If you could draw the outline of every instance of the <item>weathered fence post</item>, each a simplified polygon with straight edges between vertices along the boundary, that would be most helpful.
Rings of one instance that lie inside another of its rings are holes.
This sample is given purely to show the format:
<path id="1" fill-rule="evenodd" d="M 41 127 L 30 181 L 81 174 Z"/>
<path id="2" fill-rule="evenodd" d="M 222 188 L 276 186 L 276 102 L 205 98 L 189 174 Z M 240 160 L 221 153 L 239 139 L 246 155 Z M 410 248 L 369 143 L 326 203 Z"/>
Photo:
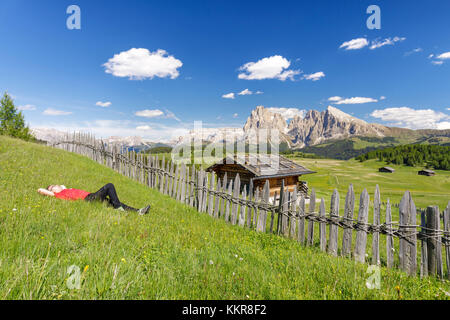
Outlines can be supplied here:
<path id="1" fill-rule="evenodd" d="M 332 196 L 330 208 L 330 219 L 329 234 L 329 238 L 328 253 L 334 256 L 337 256 L 338 250 L 338 233 L 339 211 L 339 202 L 340 200 L 338 191 L 335 189 Z"/>
<path id="2" fill-rule="evenodd" d="M 282 226 L 281 231 L 282 233 L 286 238 L 289 234 L 289 224 L 290 208 L 291 198 L 291 194 L 288 190 L 288 186 L 285 191 L 284 199 L 283 204 Z"/>
<path id="3" fill-rule="evenodd" d="M 319 230 L 320 250 L 322 251 L 326 251 L 327 244 L 326 233 L 326 223 L 325 216 L 326 218 L 325 206 L 325 202 L 324 198 L 321 198 L 321 201 L 319 211 L 319 217 L 320 221 L 319 224 Z"/>
<path id="4" fill-rule="evenodd" d="M 233 191 L 232 210 L 231 222 L 234 226 L 237 222 L 237 217 L 239 205 L 238 201 L 240 193 L 240 180 L 239 173 L 235 176 Z"/>
<path id="5" fill-rule="evenodd" d="M 421 238 L 422 236 L 421 243 L 421 257 L 420 276 L 421 278 L 426 277 L 428 274 L 428 262 L 427 241 L 427 230 L 426 215 L 426 211 L 422 210 L 421 211 Z"/>
<path id="6" fill-rule="evenodd" d="M 345 201 L 344 218 L 344 224 L 345 226 L 343 231 L 342 250 L 341 252 L 342 256 L 351 256 L 352 242 L 353 220 L 354 212 L 355 196 L 352 183 L 350 184 L 348 190 Z"/>
<path id="7" fill-rule="evenodd" d="M 214 217 L 216 218 L 220 217 L 219 216 L 220 201 L 221 197 L 220 194 L 223 192 L 222 187 L 221 180 L 222 179 L 218 178 L 215 188 L 216 192 L 215 202 L 214 211 Z"/>
<path id="8" fill-rule="evenodd" d="M 214 195 L 213 191 L 214 191 L 215 178 L 215 174 L 213 171 L 211 174 L 211 178 L 209 184 L 209 189 L 208 194 L 209 192 L 208 205 L 208 213 L 211 217 L 213 215 L 214 205 Z"/>
<path id="9" fill-rule="evenodd" d="M 445 247 L 446 254 L 447 272 L 447 277 L 450 281 L 450 200 L 445 211 L 444 212 L 443 218 L 444 226 L 444 235 L 443 239 Z"/>
<path id="10" fill-rule="evenodd" d="M 232 193 L 233 181 L 232 178 L 229 182 L 228 188 L 227 192 L 228 198 L 226 201 L 225 212 L 225 221 L 228 222 L 230 221 L 230 204 L 232 200 L 231 201 Z"/>
<path id="11" fill-rule="evenodd" d="M 440 223 L 440 212 L 438 206 L 429 206 L 427 209 L 427 243 L 428 265 L 428 273 L 434 275 L 443 276 L 442 253 L 441 246 Z"/>
<path id="12" fill-rule="evenodd" d="M 386 208 L 386 221 L 385 221 L 387 229 L 386 242 L 386 251 L 387 267 L 391 269 L 394 265 L 394 249 L 393 228 L 392 221 L 391 206 L 389 198 L 387 201 Z"/>
<path id="13" fill-rule="evenodd" d="M 400 242 L 400 268 L 410 275 L 416 274 L 417 268 L 417 251 L 416 220 L 416 209 L 410 193 L 408 190 L 402 198 L 399 208 L 399 231 L 401 235 Z"/>
<path id="14" fill-rule="evenodd" d="M 273 210 L 272 210 L 271 214 L 271 218 L 269 228 L 269 232 L 272 233 L 273 233 L 273 229 L 275 218 L 275 214 L 278 212 L 278 215 L 281 210 L 282 210 L 281 206 L 283 194 L 282 190 L 281 192 L 279 202 L 278 211 Z M 273 201 L 273 206 L 276 206 L 277 196 L 277 191 L 274 192 Z M 279 220 L 278 218 L 278 222 L 279 224 Z"/>
<path id="15" fill-rule="evenodd" d="M 314 244 L 314 224 L 313 220 L 309 220 L 308 225 L 307 244 L 312 245 Z M 315 194 L 315 189 L 313 188 L 311 192 L 309 207 L 309 214 L 312 215 L 314 214 L 315 208 L 316 195 Z"/>
<path id="16" fill-rule="evenodd" d="M 186 166 L 183 162 L 181 165 L 181 178 L 180 176 L 181 188 L 180 201 L 183 203 L 187 202 L 186 201 Z"/>
<path id="17" fill-rule="evenodd" d="M 201 170 L 197 172 L 197 184 L 198 188 L 197 195 L 197 211 L 201 212 L 202 208 L 203 200 L 203 180 L 204 182 L 203 175 L 203 171 Z"/>
<path id="18" fill-rule="evenodd" d="M 297 186 L 295 186 L 292 194 L 291 201 L 291 207 L 290 214 L 291 212 L 290 223 L 290 230 L 289 237 L 293 239 L 294 238 L 296 237 L 296 227 L 298 218 L 297 205 Z"/>
<path id="19" fill-rule="evenodd" d="M 252 224 L 255 229 L 257 228 L 258 214 L 258 209 L 259 208 L 255 207 L 253 213 L 253 222 Z M 260 201 L 260 189 L 258 188 L 256 188 L 254 199 L 254 202 L 257 203 Z"/>
<path id="20" fill-rule="evenodd" d="M 365 262 L 366 247 L 367 239 L 367 226 L 368 218 L 369 204 L 370 200 L 369 195 L 366 189 L 364 189 L 360 197 L 360 202 L 358 216 L 358 223 L 357 221 L 358 229 L 356 239 L 355 250 L 354 255 L 355 261 L 363 263 Z"/>
<path id="21" fill-rule="evenodd" d="M 372 237 L 372 265 L 380 265 L 380 253 L 379 248 L 380 234 L 379 230 L 381 222 L 380 218 L 381 202 L 381 197 L 379 187 L 377 183 L 374 196 L 374 204 L 373 219 L 374 229 Z"/>
<path id="22" fill-rule="evenodd" d="M 222 185 L 222 198 L 220 210 L 220 217 L 225 217 L 226 209 L 226 205 L 227 201 L 226 197 L 227 191 L 227 173 L 225 173 L 223 178 Z"/>
<path id="23" fill-rule="evenodd" d="M 196 203 L 197 195 L 196 172 L 197 172 L 194 165 L 191 168 L 191 173 L 190 190 L 190 194 L 189 205 L 192 207 L 194 207 L 198 205 Z"/>
<path id="24" fill-rule="evenodd" d="M 247 214 L 247 227 L 250 228 L 252 227 L 252 215 L 254 208 L 253 210 L 253 205 L 251 205 L 248 207 Z M 250 180 L 248 195 L 248 199 L 249 201 L 253 201 L 253 191 L 254 193 L 253 186 L 253 179 Z"/>
<path id="25" fill-rule="evenodd" d="M 288 201 L 287 199 L 286 201 L 287 195 L 285 192 L 285 182 L 286 181 L 282 180 L 282 185 L 280 189 L 280 194 L 278 207 L 277 214 L 278 212 L 277 219 L 277 228 L 276 232 L 279 236 L 280 232 L 281 227 L 282 229 L 282 224 L 284 220 L 284 216 L 285 212 L 284 213 L 285 208 L 284 203 Z M 275 218 L 275 214 L 272 210 L 272 217 L 270 225 L 270 233 L 272 233 L 272 227 L 274 223 L 273 222 Z M 275 191 L 274 198 L 274 205 L 276 205 L 276 200 L 277 194 Z"/>
<path id="26" fill-rule="evenodd" d="M 299 216 L 298 223 L 298 229 L 297 240 L 302 244 L 304 244 L 305 240 L 305 212 L 306 214 L 305 207 L 305 198 L 303 194 L 301 192 L 300 197 L 300 201 L 298 215 Z"/>
<path id="27" fill-rule="evenodd" d="M 266 232 L 267 208 L 266 210 L 265 208 L 260 210 L 259 215 L 257 226 L 257 231 L 262 232 Z M 269 180 L 266 180 L 262 195 L 262 202 L 264 206 L 267 206 L 269 203 L 270 188 L 269 184 Z"/>
<path id="28" fill-rule="evenodd" d="M 203 184 L 203 197 L 202 212 L 207 212 L 207 199 L 209 195 L 208 192 L 208 185 L 209 177 L 207 172 L 205 171 L 203 171 L 203 175 L 204 179 Z"/>
<path id="29" fill-rule="evenodd" d="M 244 226 L 245 222 L 246 205 L 242 204 L 240 209 L 239 222 L 239 226 Z M 242 193 L 242 200 L 246 201 L 247 198 L 246 191 L 247 193 L 246 188 L 245 186 L 244 189 Z"/>

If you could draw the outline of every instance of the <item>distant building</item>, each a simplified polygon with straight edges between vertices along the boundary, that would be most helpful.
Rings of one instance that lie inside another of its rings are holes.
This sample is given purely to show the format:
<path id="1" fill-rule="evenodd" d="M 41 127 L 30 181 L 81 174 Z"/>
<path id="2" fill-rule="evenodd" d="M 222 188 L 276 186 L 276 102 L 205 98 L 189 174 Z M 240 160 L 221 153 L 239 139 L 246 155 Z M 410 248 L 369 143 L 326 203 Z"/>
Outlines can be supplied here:
<path id="1" fill-rule="evenodd" d="M 434 176 L 435 174 L 435 172 L 431 170 L 427 169 L 425 169 L 418 171 L 418 174 L 421 175 L 430 176 Z"/>
<path id="2" fill-rule="evenodd" d="M 228 181 L 235 178 L 238 173 L 241 183 L 241 188 L 249 185 L 252 180 L 254 188 L 263 188 L 266 181 L 268 180 L 270 185 L 270 196 L 272 196 L 277 192 L 279 193 L 283 180 L 285 181 L 285 185 L 291 193 L 297 185 L 297 190 L 305 195 L 309 194 L 306 182 L 298 180 L 303 175 L 316 173 L 296 163 L 281 156 L 270 156 L 264 158 L 247 155 L 243 156 L 228 157 L 206 169 L 209 172 L 215 172 L 218 178 L 223 179 L 226 172 Z M 272 161 L 278 162 L 277 168 L 273 170 L 270 164 Z"/>
<path id="3" fill-rule="evenodd" d="M 379 172 L 392 173 L 396 172 L 394 171 L 396 170 L 390 167 L 381 167 L 383 168 L 379 168 Z"/>

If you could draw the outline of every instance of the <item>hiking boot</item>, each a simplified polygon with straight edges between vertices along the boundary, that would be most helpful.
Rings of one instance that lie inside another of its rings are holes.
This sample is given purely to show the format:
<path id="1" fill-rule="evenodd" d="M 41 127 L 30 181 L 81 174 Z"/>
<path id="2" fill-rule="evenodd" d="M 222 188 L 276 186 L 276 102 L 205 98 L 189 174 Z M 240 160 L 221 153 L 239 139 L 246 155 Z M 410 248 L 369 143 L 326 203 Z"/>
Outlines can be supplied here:
<path id="1" fill-rule="evenodd" d="M 148 206 L 147 206 L 143 208 L 139 209 L 138 214 L 140 215 L 144 215 L 148 213 L 151 207 L 149 204 Z"/>

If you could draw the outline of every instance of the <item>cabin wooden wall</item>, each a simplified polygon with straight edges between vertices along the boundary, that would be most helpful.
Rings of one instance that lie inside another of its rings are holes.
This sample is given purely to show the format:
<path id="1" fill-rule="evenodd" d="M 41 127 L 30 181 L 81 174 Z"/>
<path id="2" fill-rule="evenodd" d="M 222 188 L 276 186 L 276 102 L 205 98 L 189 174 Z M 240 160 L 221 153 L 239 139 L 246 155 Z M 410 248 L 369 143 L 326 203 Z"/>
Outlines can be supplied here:
<path id="1" fill-rule="evenodd" d="M 253 174 L 241 166 L 237 164 L 223 164 L 217 166 L 214 170 L 217 176 L 223 181 L 226 172 L 228 181 L 235 179 L 238 173 L 240 178 L 241 184 L 241 188 L 250 186 L 250 180 L 255 177 Z M 293 192 L 299 181 L 299 176 L 290 176 L 288 177 L 276 178 L 272 178 L 268 179 L 270 184 L 270 196 L 273 196 L 275 192 L 279 192 L 283 179 L 285 182 L 285 187 L 288 188 L 289 192 Z M 267 179 L 259 179 L 254 181 L 254 187 L 262 190 Z"/>

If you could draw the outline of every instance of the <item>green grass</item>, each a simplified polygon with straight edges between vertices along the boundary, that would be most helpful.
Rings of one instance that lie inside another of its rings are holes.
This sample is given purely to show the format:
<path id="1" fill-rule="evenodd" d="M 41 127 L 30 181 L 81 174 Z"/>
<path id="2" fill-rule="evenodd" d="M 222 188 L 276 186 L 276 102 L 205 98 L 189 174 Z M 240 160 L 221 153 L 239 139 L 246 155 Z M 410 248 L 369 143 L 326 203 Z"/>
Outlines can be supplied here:
<path id="1" fill-rule="evenodd" d="M 381 290 L 370 290 L 366 288 L 367 266 L 348 259 L 331 257 L 315 248 L 302 247 L 294 241 L 267 234 L 260 234 L 211 218 L 118 174 L 84 157 L 63 151 L 0 136 L 0 299 L 399 299 L 449 299 L 450 284 L 431 278 L 420 280 L 398 271 L 381 268 Z M 100 203 L 70 202 L 42 197 L 35 192 L 38 188 L 57 183 L 90 191 L 94 191 L 109 182 L 115 183 L 121 200 L 132 206 L 141 207 L 150 202 L 153 207 L 150 215 L 141 217 L 135 214 L 115 211 Z M 81 289 L 68 289 L 66 282 L 68 277 L 67 270 L 73 264 L 81 269 Z"/>
<path id="2" fill-rule="evenodd" d="M 359 195 L 366 187 L 372 201 L 376 185 L 378 184 L 380 188 L 382 201 L 387 201 L 388 197 L 392 203 L 399 203 L 405 191 L 409 189 L 417 208 L 425 208 L 430 205 L 438 205 L 441 211 L 445 209 L 450 199 L 450 171 L 435 170 L 436 176 L 429 177 L 425 176 L 419 176 L 418 171 L 422 168 L 388 164 L 395 169 L 395 173 L 379 173 L 378 169 L 387 164 L 374 160 L 366 161 L 362 163 L 355 160 L 346 160 L 348 161 L 325 159 L 306 159 L 294 158 L 293 160 L 318 173 L 302 176 L 301 179 L 307 181 L 310 188 L 315 188 L 319 197 L 325 197 L 325 201 L 329 201 L 332 193 L 335 188 L 340 192 L 341 199 L 345 199 L 349 184 L 353 184 L 357 200 L 359 200 Z"/>

